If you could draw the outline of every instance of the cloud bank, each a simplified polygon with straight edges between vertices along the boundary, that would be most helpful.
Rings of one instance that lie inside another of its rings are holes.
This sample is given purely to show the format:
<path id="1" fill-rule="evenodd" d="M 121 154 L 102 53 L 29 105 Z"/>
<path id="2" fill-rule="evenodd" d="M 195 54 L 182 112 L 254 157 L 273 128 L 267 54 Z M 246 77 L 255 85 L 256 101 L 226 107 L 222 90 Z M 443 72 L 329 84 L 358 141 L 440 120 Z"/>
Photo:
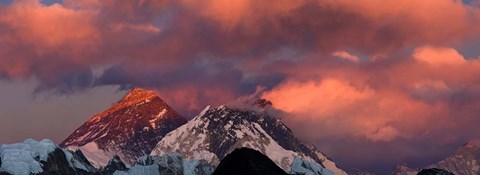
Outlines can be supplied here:
<path id="1" fill-rule="evenodd" d="M 480 66 L 476 58 L 466 58 L 458 51 L 462 44 L 479 39 L 480 12 L 476 3 L 467 4 L 457 0 L 357 0 L 274 0 L 162 0 L 123 1 L 105 0 L 66 0 L 46 6 L 37 0 L 17 0 L 0 6 L 0 77 L 5 80 L 38 80 L 37 93 L 48 91 L 64 94 L 76 93 L 95 86 L 118 85 L 125 88 L 138 86 L 156 89 L 162 97 L 186 115 L 191 115 L 208 104 L 221 104 L 262 91 L 262 96 L 273 101 L 273 105 L 289 114 L 283 119 L 305 139 L 321 146 L 346 166 L 373 169 L 392 166 L 393 162 L 408 161 L 418 164 L 425 164 L 464 142 L 480 138 L 473 123 L 478 123 L 479 88 Z M 359 148 L 357 152 L 348 151 L 353 145 Z M 397 154 L 391 155 L 391 149 L 398 150 Z M 431 149 L 436 145 L 442 145 L 437 149 Z"/>

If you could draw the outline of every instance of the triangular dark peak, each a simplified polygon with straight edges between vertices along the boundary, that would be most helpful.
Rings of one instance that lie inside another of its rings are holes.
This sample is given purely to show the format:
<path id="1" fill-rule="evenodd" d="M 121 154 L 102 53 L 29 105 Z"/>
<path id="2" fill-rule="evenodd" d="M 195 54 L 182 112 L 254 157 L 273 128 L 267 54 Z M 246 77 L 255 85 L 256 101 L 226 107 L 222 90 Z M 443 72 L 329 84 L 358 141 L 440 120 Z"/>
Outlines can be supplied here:
<path id="1" fill-rule="evenodd" d="M 241 149 L 236 149 L 231 153 L 226 156 L 220 163 L 217 168 L 212 175 L 224 175 L 226 174 L 233 175 L 288 175 L 269 158 L 258 151 L 253 149 L 247 148 L 239 148 Z"/>

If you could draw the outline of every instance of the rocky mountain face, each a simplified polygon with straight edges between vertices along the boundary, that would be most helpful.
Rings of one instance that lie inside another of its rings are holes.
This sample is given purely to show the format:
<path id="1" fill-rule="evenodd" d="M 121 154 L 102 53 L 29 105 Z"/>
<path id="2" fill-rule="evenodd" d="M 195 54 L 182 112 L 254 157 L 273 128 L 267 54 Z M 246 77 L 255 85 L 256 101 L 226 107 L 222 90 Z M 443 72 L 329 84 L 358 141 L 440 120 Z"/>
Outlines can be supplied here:
<path id="1" fill-rule="evenodd" d="M 256 172 L 264 172 L 263 167 L 278 167 L 274 174 L 289 172 L 293 174 L 326 175 L 337 174 L 342 175 L 346 174 L 343 170 L 339 169 L 334 162 L 316 148 L 302 143 L 280 119 L 275 117 L 277 111 L 271 108 L 272 102 L 262 99 L 248 107 L 228 107 L 224 105 L 215 108 L 207 107 L 197 116 L 188 122 L 163 101 L 158 95 L 151 91 L 135 88 L 109 109 L 93 116 L 58 146 L 47 140 L 39 142 L 27 139 L 24 143 L 0 146 L 0 174 L 118 174 L 127 174 L 131 175 L 145 174 L 208 175 L 213 173 L 217 165 L 230 154 L 239 155 L 234 151 L 238 148 L 251 157 L 234 156 L 234 161 L 245 160 L 242 164 L 248 166 L 253 162 L 260 163 L 254 166 Z"/>
<path id="2" fill-rule="evenodd" d="M 225 174 L 234 175 L 286 175 L 288 174 L 279 167 L 269 158 L 258 151 L 253 149 L 247 148 L 239 148 L 241 149 L 236 149 L 225 157 L 220 163 L 217 168 L 212 175 L 227 175 Z"/>
<path id="3" fill-rule="evenodd" d="M 183 160 L 179 153 L 170 153 L 159 156 L 144 156 L 139 158 L 135 166 L 131 167 L 127 167 L 118 156 L 114 156 L 105 167 L 98 169 L 92 166 L 84 156 L 80 150 L 73 152 L 67 149 L 59 147 L 49 140 L 43 140 L 39 142 L 31 139 L 28 139 L 22 143 L 0 145 L 0 175 L 92 175 L 111 175 L 113 174 L 144 175 L 210 175 L 214 172 L 214 167 L 203 160 Z"/>
<path id="4" fill-rule="evenodd" d="M 125 171 L 129 169 L 126 166 L 119 157 L 115 155 L 108 163 L 105 167 L 102 168 L 101 172 L 104 174 L 112 174 L 116 171 Z"/>
<path id="5" fill-rule="evenodd" d="M 451 155 L 437 163 L 425 167 L 425 169 L 440 169 L 445 170 L 454 174 L 469 175 L 476 175 L 480 174 L 480 148 L 474 144 L 468 143 L 457 149 L 452 155 Z M 409 175 L 416 174 L 422 170 L 410 168 L 405 165 L 398 165 L 394 170 L 393 175 Z"/>
<path id="6" fill-rule="evenodd" d="M 114 155 L 118 155 L 125 163 L 133 164 L 137 158 L 149 154 L 155 146 L 166 134 L 182 125 L 186 123 L 187 121 L 162 100 L 157 94 L 152 91 L 139 88 L 135 88 L 109 109 L 103 112 L 97 114 L 92 117 L 76 130 L 65 140 L 60 145 L 61 147 L 68 148 L 73 150 L 80 149 L 90 161 L 98 167 L 105 166 Z"/>
<path id="7" fill-rule="evenodd" d="M 267 156 L 280 167 L 287 172 L 291 171 L 291 166 L 294 160 L 297 156 L 308 161 L 316 163 L 323 168 L 326 168 L 336 174 L 347 174 L 337 167 L 334 162 L 329 159 L 322 153 L 317 150 L 311 149 L 296 138 L 290 129 L 282 123 L 280 119 L 274 117 L 269 111 L 269 102 L 265 100 L 261 100 L 254 105 L 243 109 L 239 109 L 223 105 L 215 108 L 207 107 L 197 116 L 184 125 L 166 135 L 157 145 L 152 151 L 151 155 L 161 155 L 171 152 L 177 152 L 181 154 L 183 158 L 188 159 L 199 160 L 203 159 L 208 161 L 211 165 L 217 165 L 225 156 L 238 148 L 244 147 L 256 149 Z"/>
<path id="8" fill-rule="evenodd" d="M 93 174 L 97 173 L 95 168 L 88 162 L 81 152 L 72 152 L 66 149 L 63 149 L 57 146 L 51 141 L 46 139 L 39 142 L 32 139 L 28 139 L 21 143 L 0 145 L 0 158 L 2 163 L 0 165 L 0 174 L 26 175 L 35 174 L 55 175 L 68 174 L 76 175 Z"/>
<path id="9" fill-rule="evenodd" d="M 397 164 L 392 173 L 392 175 L 415 175 L 421 170 L 411 168 L 409 167 L 405 164 Z"/>
<path id="10" fill-rule="evenodd" d="M 176 153 L 168 153 L 161 156 L 146 156 L 139 158 L 136 165 L 126 170 L 115 171 L 114 175 L 142 175 L 146 174 L 151 175 L 210 175 L 214 172 L 214 167 L 203 160 L 183 160 L 180 154 Z"/>

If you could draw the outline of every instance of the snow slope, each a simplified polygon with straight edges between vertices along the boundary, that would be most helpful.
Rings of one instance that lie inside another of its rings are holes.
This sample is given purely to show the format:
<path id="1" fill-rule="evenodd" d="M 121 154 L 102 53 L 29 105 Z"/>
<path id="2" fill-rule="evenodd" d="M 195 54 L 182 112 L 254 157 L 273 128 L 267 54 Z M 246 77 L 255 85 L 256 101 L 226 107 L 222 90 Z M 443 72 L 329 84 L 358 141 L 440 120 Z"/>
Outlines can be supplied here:
<path id="1" fill-rule="evenodd" d="M 317 163 L 320 167 L 325 167 L 322 162 L 326 162 L 332 170 L 340 173 L 344 172 L 336 167 L 330 160 L 326 161 L 325 156 L 319 156 L 315 151 L 310 149 L 298 140 L 288 128 L 279 119 L 272 116 L 264 109 L 253 107 L 254 108 L 239 109 L 231 108 L 223 105 L 216 108 L 206 107 L 201 113 L 184 125 L 166 135 L 157 145 L 153 150 L 151 155 L 162 155 L 169 152 L 178 152 L 186 159 L 203 159 L 216 166 L 225 156 L 236 148 L 247 147 L 257 150 L 266 155 L 276 163 L 280 167 L 288 172 L 295 157 L 300 157 L 306 160 Z"/>
<path id="2" fill-rule="evenodd" d="M 209 175 L 213 173 L 214 167 L 202 160 L 183 160 L 180 154 L 176 153 L 168 153 L 161 156 L 146 156 L 139 158 L 137 164 L 128 170 L 126 171 L 117 171 L 114 173 L 119 175 L 123 174 L 127 175 L 146 174 L 165 174 L 188 175 Z"/>
<path id="3" fill-rule="evenodd" d="M 46 139 L 39 141 L 31 139 L 26 139 L 23 143 L 7 144 L 0 145 L 0 151 L 1 163 L 0 172 L 5 172 L 17 175 L 24 175 L 42 173 L 46 169 L 50 171 L 67 172 L 77 171 L 88 172 L 93 172 L 94 170 L 88 162 L 84 162 L 79 156 L 65 149 L 61 149 L 50 140 Z"/>
<path id="4" fill-rule="evenodd" d="M 300 157 L 295 157 L 295 158 L 291 166 L 291 170 L 290 174 L 312 175 L 335 175 L 335 173 L 321 166 L 316 163 L 304 160 Z"/>
<path id="5" fill-rule="evenodd" d="M 42 166 L 39 160 L 46 161 L 49 153 L 53 152 L 57 148 L 52 141 L 45 139 L 39 142 L 32 139 L 26 139 L 23 143 L 9 144 L 4 144 L 0 146 L 0 154 L 2 165 L 0 171 L 7 172 L 11 174 L 26 175 L 33 173 L 38 173 L 43 172 Z"/>

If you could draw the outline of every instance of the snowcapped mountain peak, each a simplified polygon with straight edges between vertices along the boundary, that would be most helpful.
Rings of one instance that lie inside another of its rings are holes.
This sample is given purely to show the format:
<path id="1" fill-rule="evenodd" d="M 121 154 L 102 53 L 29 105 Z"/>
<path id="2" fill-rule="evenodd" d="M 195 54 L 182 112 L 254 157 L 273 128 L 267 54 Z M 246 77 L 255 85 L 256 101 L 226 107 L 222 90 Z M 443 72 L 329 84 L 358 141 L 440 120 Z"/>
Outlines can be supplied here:
<path id="1" fill-rule="evenodd" d="M 128 93 L 119 101 L 113 106 L 109 109 L 101 113 L 99 113 L 95 115 L 90 119 L 93 120 L 97 120 L 100 118 L 108 116 L 111 114 L 128 107 L 143 105 L 147 104 L 153 101 L 157 101 L 163 105 L 168 106 L 154 91 L 144 89 L 140 88 L 134 88 Z"/>
<path id="2" fill-rule="evenodd" d="M 205 116 L 205 113 L 212 107 L 209 105 L 207 106 L 195 117 L 194 118 L 193 120 L 195 120 L 195 118 L 202 117 L 204 114 Z"/>
<path id="3" fill-rule="evenodd" d="M 142 101 L 152 99 L 150 98 L 158 97 L 158 94 L 157 94 L 153 91 L 145 89 L 139 88 L 133 88 L 122 100 L 122 101 L 134 103 Z"/>
<path id="4" fill-rule="evenodd" d="M 438 162 L 425 167 L 425 169 L 429 169 L 436 168 L 446 170 L 454 174 L 471 175 L 476 175 L 480 174 L 480 148 L 476 145 L 472 143 L 467 143 L 462 146 L 458 148 L 450 155 L 442 160 Z M 402 175 L 406 174 L 410 175 L 411 174 L 418 173 L 421 169 L 413 169 L 406 166 L 398 166 L 392 174 L 395 175 Z"/>
<path id="5" fill-rule="evenodd" d="M 471 142 L 468 142 L 466 143 L 459 148 L 460 149 L 478 149 L 478 146 L 475 144 Z"/>
<path id="6" fill-rule="evenodd" d="M 203 159 L 214 165 L 218 164 L 220 160 L 237 148 L 246 147 L 257 150 L 271 158 L 275 163 L 286 171 L 290 171 L 290 167 L 295 157 L 297 156 L 316 163 L 323 167 L 322 161 L 315 151 L 309 149 L 293 135 L 292 131 L 277 118 L 271 115 L 265 110 L 259 110 L 254 108 L 244 108 L 240 109 L 224 105 L 215 108 L 207 107 L 198 115 L 187 123 L 166 135 L 157 145 L 152 151 L 151 155 L 157 156 L 172 152 L 177 152 L 187 159 Z"/>
<path id="7" fill-rule="evenodd" d="M 63 147 L 68 147 L 72 149 L 80 149 L 90 161 L 98 166 L 105 166 L 114 155 L 118 155 L 125 163 L 134 163 L 138 157 L 149 154 L 156 144 L 170 131 L 187 122 L 188 121 L 175 111 L 153 91 L 138 88 L 134 88 L 112 107 L 103 112 L 96 114 L 76 130 L 65 140 L 59 145 Z"/>

